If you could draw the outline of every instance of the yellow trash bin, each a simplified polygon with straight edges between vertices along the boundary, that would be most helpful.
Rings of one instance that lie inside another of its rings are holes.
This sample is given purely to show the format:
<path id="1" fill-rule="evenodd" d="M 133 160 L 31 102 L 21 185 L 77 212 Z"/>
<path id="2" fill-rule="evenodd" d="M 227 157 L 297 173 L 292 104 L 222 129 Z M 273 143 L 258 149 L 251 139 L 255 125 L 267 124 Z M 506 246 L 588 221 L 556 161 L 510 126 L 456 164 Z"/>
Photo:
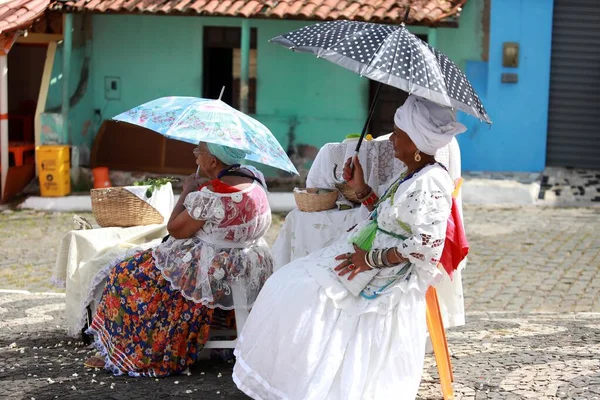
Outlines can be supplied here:
<path id="1" fill-rule="evenodd" d="M 41 197 L 58 197 L 68 195 L 71 191 L 70 168 L 70 146 L 66 145 L 45 145 L 36 147 L 36 158 L 38 167 Z"/>

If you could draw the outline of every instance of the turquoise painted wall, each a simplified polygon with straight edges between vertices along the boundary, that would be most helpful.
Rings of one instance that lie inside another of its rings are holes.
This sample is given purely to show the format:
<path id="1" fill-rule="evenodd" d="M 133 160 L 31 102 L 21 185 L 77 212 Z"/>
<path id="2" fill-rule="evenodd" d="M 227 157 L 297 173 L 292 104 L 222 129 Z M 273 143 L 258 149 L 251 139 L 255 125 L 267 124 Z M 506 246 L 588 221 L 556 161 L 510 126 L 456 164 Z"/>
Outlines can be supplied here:
<path id="1" fill-rule="evenodd" d="M 100 110 L 105 120 L 135 106 L 158 97 L 171 95 L 200 96 L 202 92 L 203 30 L 204 26 L 240 26 L 240 19 L 123 15 L 119 16 L 95 15 L 93 21 L 93 107 Z M 284 148 L 288 147 L 290 127 L 295 120 L 295 144 L 310 144 L 318 147 L 328 142 L 341 140 L 347 133 L 360 131 L 366 115 L 368 90 L 368 82 L 354 74 L 329 63 L 304 54 L 297 54 L 267 41 L 273 37 L 302 26 L 306 22 L 251 20 L 251 27 L 257 27 L 257 93 L 255 117 L 271 129 Z M 104 77 L 119 77 L 121 81 L 121 100 L 106 100 L 104 94 Z"/>
<path id="2" fill-rule="evenodd" d="M 441 51 L 445 53 L 464 71 L 468 61 L 481 61 L 483 54 L 483 42 L 484 28 L 482 25 L 482 16 L 484 0 L 469 0 L 464 7 L 459 20 L 459 28 L 438 28 L 437 46 Z"/>
<path id="3" fill-rule="evenodd" d="M 240 19 L 181 17 L 139 16 L 113 16 L 97 15 L 93 19 L 94 32 L 93 63 L 94 107 L 100 109 L 104 118 L 109 118 L 132 107 L 161 96 L 174 95 L 200 96 L 202 92 L 202 62 L 203 26 L 239 26 Z M 347 133 L 359 130 L 365 117 L 368 82 L 350 72 L 307 55 L 293 53 L 279 46 L 268 43 L 269 39 L 281 33 L 303 26 L 304 22 L 290 21 L 273 21 L 251 20 L 251 27 L 257 27 L 257 118 L 271 129 L 285 148 L 287 143 L 290 120 L 297 119 L 296 134 L 299 142 L 320 145 L 343 137 Z M 104 95 L 104 79 L 107 75 L 121 78 L 121 100 L 105 100 Z M 134 41 L 133 37 L 144 37 Z"/>
<path id="4" fill-rule="evenodd" d="M 89 81 L 84 96 L 69 111 L 69 130 L 70 144 L 77 146 L 91 146 L 95 132 L 93 128 L 93 87 Z M 62 102 L 62 64 L 63 50 L 61 44 L 57 49 L 46 107 L 46 110 L 61 106 Z M 72 49 L 71 65 L 69 81 L 69 93 L 71 97 L 79 84 L 80 78 L 86 52 L 86 47 Z"/>
<path id="5" fill-rule="evenodd" d="M 200 96 L 202 92 L 203 30 L 204 26 L 241 26 L 240 19 L 224 18 L 123 15 L 94 15 L 92 19 L 93 41 L 73 49 L 70 82 L 71 93 L 76 89 L 85 55 L 90 53 L 92 58 L 90 77 L 85 95 L 69 114 L 71 144 L 90 147 L 101 120 L 94 117 L 94 111 L 99 109 L 102 119 L 108 119 L 135 106 L 158 97 L 171 95 Z M 251 20 L 250 26 L 257 29 L 257 108 L 256 117 L 270 128 L 284 147 L 288 147 L 291 125 L 295 124 L 295 144 L 307 144 L 318 147 L 328 142 L 339 141 L 348 133 L 361 131 L 368 107 L 368 81 L 335 65 L 306 54 L 297 54 L 267 41 L 273 37 L 305 25 L 307 21 L 285 21 Z M 468 62 L 481 60 L 482 46 L 481 12 L 483 0 L 470 0 L 463 10 L 459 28 L 438 28 L 438 48 L 464 68 Z M 62 49 L 59 44 L 46 109 L 60 105 L 62 98 Z M 104 93 L 105 77 L 119 77 L 121 86 L 120 100 L 106 100 Z M 409 27 L 413 32 L 427 34 L 428 29 L 424 27 Z"/>
<path id="6" fill-rule="evenodd" d="M 203 27 L 208 26 L 240 26 L 240 20 L 228 18 L 123 15 L 94 15 L 93 20 L 93 108 L 101 110 L 103 119 L 110 118 L 137 105 L 161 96 L 174 95 L 200 96 L 202 92 L 202 65 Z M 291 125 L 295 123 L 295 144 L 308 144 L 319 147 L 325 143 L 340 140 L 348 133 L 361 131 L 368 107 L 368 81 L 335 65 L 306 54 L 296 54 L 282 47 L 268 42 L 272 37 L 306 25 L 305 21 L 284 21 L 250 20 L 251 27 L 257 27 L 257 105 L 256 118 L 269 127 L 284 147 L 287 148 Z M 443 28 L 438 31 L 439 48 L 463 66 L 467 59 L 476 59 L 481 52 L 479 7 L 467 6 L 463 12 L 460 29 Z M 104 94 L 105 77 L 113 76 L 121 79 L 121 98 L 117 100 L 106 100 Z M 416 33 L 427 33 L 427 28 L 414 27 Z"/>
<path id="7" fill-rule="evenodd" d="M 90 69 L 87 84 L 84 94 L 74 106 L 69 110 L 68 125 L 68 138 L 59 137 L 59 140 L 79 147 L 85 151 L 91 147 L 96 131 L 93 121 L 94 116 L 93 113 L 93 86 L 91 80 L 92 74 Z M 59 107 L 58 114 L 62 105 L 63 59 L 63 41 L 57 47 L 45 110 L 52 110 Z M 73 95 L 80 81 L 83 66 L 86 55 L 91 56 L 92 41 L 84 42 L 81 40 L 76 41 L 82 44 L 73 48 L 72 52 L 70 73 L 69 80 L 69 96 Z M 76 21 L 81 16 L 75 16 Z M 42 134 L 42 142 L 44 138 L 44 134 Z"/>

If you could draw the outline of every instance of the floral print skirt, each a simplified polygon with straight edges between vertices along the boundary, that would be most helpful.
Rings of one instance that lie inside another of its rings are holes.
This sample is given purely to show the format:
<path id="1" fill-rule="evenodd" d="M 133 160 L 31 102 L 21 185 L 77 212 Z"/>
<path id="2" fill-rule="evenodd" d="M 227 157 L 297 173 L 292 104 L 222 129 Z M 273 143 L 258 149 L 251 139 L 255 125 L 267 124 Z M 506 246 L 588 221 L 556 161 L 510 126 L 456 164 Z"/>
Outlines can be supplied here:
<path id="1" fill-rule="evenodd" d="M 94 334 L 97 346 L 106 360 L 106 367 L 117 375 L 144 376 L 158 377 L 181 373 L 197 360 L 197 355 L 208 339 L 215 310 L 186 299 L 179 290 L 174 290 L 155 265 L 151 249 L 124 260 L 114 268 L 109 277 L 107 284 L 88 333 Z M 232 318 L 218 318 L 230 326 Z"/>

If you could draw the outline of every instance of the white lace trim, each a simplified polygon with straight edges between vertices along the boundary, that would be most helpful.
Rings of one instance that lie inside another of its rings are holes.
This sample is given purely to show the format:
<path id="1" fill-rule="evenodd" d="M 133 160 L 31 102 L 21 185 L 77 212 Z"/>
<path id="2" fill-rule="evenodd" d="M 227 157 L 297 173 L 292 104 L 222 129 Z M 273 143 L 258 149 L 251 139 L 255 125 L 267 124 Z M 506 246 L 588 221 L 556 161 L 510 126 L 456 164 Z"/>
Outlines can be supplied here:
<path id="1" fill-rule="evenodd" d="M 340 262 L 333 259 L 337 256 L 353 250 L 347 239 L 369 222 L 364 220 L 350 233 L 344 236 L 333 245 L 294 262 L 290 266 L 296 262 L 300 263 L 317 282 L 321 285 L 337 307 L 352 315 L 368 312 L 386 313 L 399 303 L 402 296 L 409 291 L 418 290 L 424 294 L 428 287 L 442 277 L 442 273 L 437 267 L 439 257 L 443 246 L 436 245 L 445 239 L 446 222 L 450 212 L 452 183 L 447 173 L 439 165 L 426 168 L 400 185 L 393 199 L 382 203 L 378 209 L 378 222 L 383 230 L 405 236 L 409 233 L 410 237 L 404 241 L 382 232 L 377 232 L 373 245 L 373 249 L 397 247 L 405 254 L 414 265 L 408 278 L 393 283 L 380 295 L 372 300 L 357 296 L 353 296 L 340 281 L 340 277 L 332 269 Z M 382 269 L 372 280 L 369 285 L 378 288 L 382 287 L 389 283 L 391 270 Z M 421 196 L 429 197 L 432 193 L 436 193 L 435 200 L 420 201 Z M 411 212 L 414 208 L 425 207 L 417 213 Z M 419 196 L 416 202 L 414 197 L 409 196 L 414 193 Z M 436 216 L 433 220 L 422 215 Z M 442 192 L 442 196 L 438 199 L 437 192 Z"/>
<path id="2" fill-rule="evenodd" d="M 190 195 L 184 202 L 193 217 L 207 218 L 207 222 L 197 234 L 189 239 L 181 240 L 171 238 L 157 247 L 153 253 L 157 267 L 174 288 L 182 292 L 187 299 L 214 308 L 230 309 L 251 307 L 265 281 L 272 273 L 273 261 L 266 243 L 263 238 L 271 225 L 271 213 L 266 193 L 260 185 L 254 184 L 251 190 L 233 193 L 227 196 L 215 196 L 211 191 L 201 191 Z M 240 284 L 246 291 L 246 302 L 234 305 L 231 293 L 231 286 L 234 282 Z"/>

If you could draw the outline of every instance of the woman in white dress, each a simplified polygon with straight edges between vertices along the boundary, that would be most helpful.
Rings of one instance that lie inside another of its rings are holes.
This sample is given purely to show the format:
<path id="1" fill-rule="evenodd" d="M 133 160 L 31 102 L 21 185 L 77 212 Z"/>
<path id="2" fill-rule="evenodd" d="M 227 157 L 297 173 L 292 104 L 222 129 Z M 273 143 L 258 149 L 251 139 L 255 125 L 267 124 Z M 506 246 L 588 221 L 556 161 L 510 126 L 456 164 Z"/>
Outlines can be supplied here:
<path id="1" fill-rule="evenodd" d="M 380 199 L 364 182 L 363 171 L 358 159 L 354 158 L 354 169 L 347 161 L 343 176 L 372 213 L 369 218 L 358 225 L 332 245 L 288 264 L 269 278 L 256 301 L 238 341 L 233 378 L 238 388 L 254 399 L 271 400 L 288 399 L 292 400 L 309 399 L 322 400 L 415 399 L 422 374 L 425 349 L 425 292 L 441 274 L 437 267 L 443 249 L 447 222 L 451 211 L 453 184 L 445 168 L 434 161 L 435 151 L 449 143 L 454 135 L 465 131 L 465 127 L 457 122 L 454 111 L 410 95 L 404 105 L 398 109 L 394 118 L 395 130 L 390 139 L 394 147 L 395 156 L 407 165 L 407 169 Z"/>

